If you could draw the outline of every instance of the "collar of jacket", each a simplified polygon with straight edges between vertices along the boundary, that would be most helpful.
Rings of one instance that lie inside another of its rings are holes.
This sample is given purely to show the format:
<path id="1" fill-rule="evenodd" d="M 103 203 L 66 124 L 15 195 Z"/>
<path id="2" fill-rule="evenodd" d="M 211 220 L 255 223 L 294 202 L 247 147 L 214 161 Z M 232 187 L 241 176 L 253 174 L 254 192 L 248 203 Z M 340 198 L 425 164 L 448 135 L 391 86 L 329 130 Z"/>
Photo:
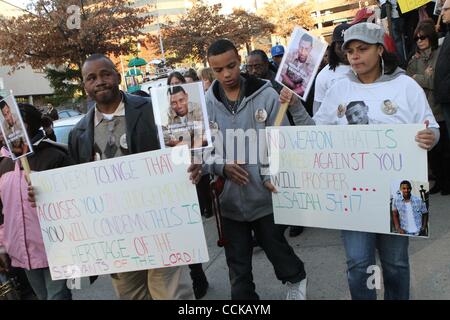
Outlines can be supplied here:
<path id="1" fill-rule="evenodd" d="M 240 75 L 246 79 L 244 89 L 244 97 L 249 97 L 257 91 L 267 83 L 266 81 L 246 74 L 242 74 Z M 220 83 L 216 80 L 213 84 L 213 92 L 217 100 L 223 103 L 222 98 L 221 100 L 219 89 Z"/>
<path id="2" fill-rule="evenodd" d="M 382 75 L 376 80 L 372 83 L 385 82 L 393 80 L 401 75 L 402 75 L 406 74 L 404 70 L 399 67 L 397 67 L 394 72 L 393 72 L 389 74 L 384 74 Z M 362 84 L 362 83 L 352 69 L 350 69 L 346 74 L 349 79 L 354 82 Z"/>
<path id="3" fill-rule="evenodd" d="M 417 52 L 419 53 L 420 57 L 419 59 L 424 59 L 422 60 L 427 61 L 431 59 L 436 50 L 433 50 L 430 46 L 430 48 L 420 51 L 418 50 Z"/>
<path id="4" fill-rule="evenodd" d="M 275 81 L 276 75 L 277 74 L 273 71 L 269 69 L 265 78 L 267 80 L 271 81 Z"/>
<path id="5" fill-rule="evenodd" d="M 149 102 L 148 98 L 137 96 L 122 92 L 124 101 L 125 109 L 126 133 L 127 144 L 128 144 L 131 153 L 135 152 L 130 147 L 134 145 L 131 142 L 131 136 L 142 113 L 142 106 Z M 85 148 L 90 151 L 92 156 L 92 152 L 94 143 L 94 123 L 95 109 L 94 107 L 89 110 L 84 118 L 79 122 L 78 130 L 84 131 L 80 135 L 80 140 L 86 144 Z"/>

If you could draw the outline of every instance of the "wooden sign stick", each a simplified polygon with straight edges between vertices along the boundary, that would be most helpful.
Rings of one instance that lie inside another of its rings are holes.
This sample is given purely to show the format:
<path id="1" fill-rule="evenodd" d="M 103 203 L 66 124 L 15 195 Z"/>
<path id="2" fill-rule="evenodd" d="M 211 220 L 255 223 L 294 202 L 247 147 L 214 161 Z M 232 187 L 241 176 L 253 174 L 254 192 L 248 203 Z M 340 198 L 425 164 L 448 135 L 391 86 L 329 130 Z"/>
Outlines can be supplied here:
<path id="1" fill-rule="evenodd" d="M 435 28 L 436 32 L 439 32 L 441 20 L 442 19 L 442 15 L 441 13 L 438 17 L 437 24 L 436 22 Z"/>
<path id="2" fill-rule="evenodd" d="M 29 163 L 27 157 L 21 157 L 20 160 L 23 168 L 25 172 L 25 176 L 28 183 L 31 183 L 30 176 L 31 171 L 30 168 Z"/>
<path id="3" fill-rule="evenodd" d="M 287 111 L 288 107 L 288 103 L 282 103 L 280 107 L 276 116 L 275 123 L 274 121 L 274 126 L 280 126 Z"/>

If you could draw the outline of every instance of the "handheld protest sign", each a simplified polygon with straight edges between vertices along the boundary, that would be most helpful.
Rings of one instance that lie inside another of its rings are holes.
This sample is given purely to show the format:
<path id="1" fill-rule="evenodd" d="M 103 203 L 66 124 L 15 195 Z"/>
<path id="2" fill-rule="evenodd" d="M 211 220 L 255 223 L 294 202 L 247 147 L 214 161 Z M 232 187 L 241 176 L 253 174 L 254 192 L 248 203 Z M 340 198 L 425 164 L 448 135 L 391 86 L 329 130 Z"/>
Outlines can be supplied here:
<path id="1" fill-rule="evenodd" d="M 207 262 L 209 257 L 195 185 L 189 179 L 187 172 L 190 162 L 190 156 L 186 146 L 140 153 L 56 169 L 32 173 L 31 178 L 36 195 L 37 215 L 40 225 L 52 279 L 56 280 L 167 267 Z"/>
<path id="2" fill-rule="evenodd" d="M 151 89 L 151 93 L 155 119 L 158 129 L 161 147 L 163 149 L 176 146 L 187 145 L 190 150 L 200 150 L 203 148 L 212 146 L 210 125 L 209 124 L 203 87 L 202 82 L 159 87 Z"/>
<path id="3" fill-rule="evenodd" d="M 397 2 L 403 15 L 404 14 L 411 11 L 421 7 L 422 6 L 432 1 L 433 0 L 398 0 Z"/>
<path id="4" fill-rule="evenodd" d="M 284 55 L 276 76 L 275 80 L 295 93 L 301 100 L 306 101 L 309 92 L 311 88 L 326 50 L 327 48 L 327 44 L 300 27 L 296 27 L 291 37 L 286 54 Z"/>
<path id="5" fill-rule="evenodd" d="M 315 126 L 292 126 L 270 127 L 266 129 L 267 141 L 269 151 L 271 180 L 278 192 L 272 194 L 275 223 L 280 224 L 399 235 L 425 237 L 429 237 L 429 193 L 427 159 L 427 151 L 419 147 L 414 140 L 417 132 L 424 129 L 424 124 L 383 125 Z"/>
<path id="6" fill-rule="evenodd" d="M 1 128 L 3 136 L 4 142 L 10 153 L 13 160 L 21 158 L 33 153 L 32 145 L 29 139 L 26 128 L 24 124 L 18 107 L 13 95 L 10 95 L 4 98 L 0 98 L 0 107 L 1 111 L 0 116 Z"/>

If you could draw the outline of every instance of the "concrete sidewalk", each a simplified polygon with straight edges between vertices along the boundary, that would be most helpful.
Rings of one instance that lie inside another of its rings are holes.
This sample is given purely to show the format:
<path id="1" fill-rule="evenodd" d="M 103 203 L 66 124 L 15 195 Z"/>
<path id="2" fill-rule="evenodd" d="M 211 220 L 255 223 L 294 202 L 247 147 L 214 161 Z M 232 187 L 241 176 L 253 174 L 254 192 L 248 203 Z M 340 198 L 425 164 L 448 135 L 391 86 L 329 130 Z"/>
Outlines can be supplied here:
<path id="1" fill-rule="evenodd" d="M 411 239 L 410 244 L 411 284 L 411 299 L 450 299 L 450 196 L 432 195 L 430 201 L 430 239 Z M 308 278 L 308 299 L 351 299 L 346 278 L 346 264 L 345 253 L 339 231 L 314 228 L 306 228 L 300 236 L 288 239 L 295 251 L 304 262 Z M 230 288 L 227 267 L 223 248 L 217 246 L 217 231 L 214 217 L 204 222 L 210 258 L 210 262 L 203 264 L 210 286 L 207 294 L 202 300 L 209 300 L 230 299 Z M 284 300 L 286 295 L 286 287 L 276 279 L 272 266 L 263 252 L 260 248 L 256 248 L 253 257 L 253 273 L 257 292 L 262 300 Z M 74 299 L 92 299 L 97 300 L 116 299 L 109 276 L 101 276 L 93 285 L 81 290 L 73 290 Z M 382 298 L 383 291 L 379 290 L 379 298 Z"/>

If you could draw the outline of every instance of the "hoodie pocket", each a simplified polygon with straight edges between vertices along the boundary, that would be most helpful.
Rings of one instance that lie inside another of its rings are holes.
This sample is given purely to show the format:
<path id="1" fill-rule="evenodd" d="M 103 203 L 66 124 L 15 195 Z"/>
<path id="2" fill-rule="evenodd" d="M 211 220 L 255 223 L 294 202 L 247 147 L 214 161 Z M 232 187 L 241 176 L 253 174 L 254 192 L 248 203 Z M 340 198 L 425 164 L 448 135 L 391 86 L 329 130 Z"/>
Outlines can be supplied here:
<path id="1" fill-rule="evenodd" d="M 260 172 L 260 166 L 256 164 L 253 165 L 246 165 L 244 166 L 246 170 L 249 174 L 249 182 L 243 189 L 243 202 L 242 207 L 250 214 L 272 204 L 272 196 L 269 190 L 264 187 Z"/>
<path id="2" fill-rule="evenodd" d="M 241 187 L 236 184 L 229 179 L 225 179 L 224 189 L 223 190 L 219 197 L 219 199 L 222 211 L 227 212 L 239 212 L 241 205 L 241 196 L 240 191 Z"/>

